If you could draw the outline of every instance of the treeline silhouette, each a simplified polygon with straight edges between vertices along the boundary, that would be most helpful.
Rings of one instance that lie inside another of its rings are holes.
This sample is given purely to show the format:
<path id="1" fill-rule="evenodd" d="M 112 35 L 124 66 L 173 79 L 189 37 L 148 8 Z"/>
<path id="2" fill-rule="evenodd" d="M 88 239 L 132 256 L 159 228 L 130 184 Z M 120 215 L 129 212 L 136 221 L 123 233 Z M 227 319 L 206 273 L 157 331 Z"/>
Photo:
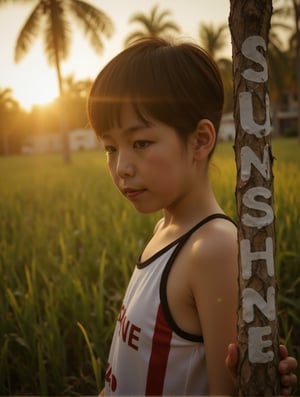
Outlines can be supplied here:
<path id="1" fill-rule="evenodd" d="M 34 105 L 30 111 L 25 111 L 13 96 L 10 88 L 0 89 L 0 155 L 9 155 L 22 153 L 22 149 L 33 135 L 40 134 L 48 134 L 60 132 L 61 115 L 60 102 L 58 98 L 47 105 Z M 66 89 L 63 102 L 65 118 L 66 116 L 69 131 L 80 128 L 88 128 L 88 123 L 86 108 L 86 101 L 89 90 L 93 80 L 88 80 L 75 82 L 72 75 L 65 80 Z"/>

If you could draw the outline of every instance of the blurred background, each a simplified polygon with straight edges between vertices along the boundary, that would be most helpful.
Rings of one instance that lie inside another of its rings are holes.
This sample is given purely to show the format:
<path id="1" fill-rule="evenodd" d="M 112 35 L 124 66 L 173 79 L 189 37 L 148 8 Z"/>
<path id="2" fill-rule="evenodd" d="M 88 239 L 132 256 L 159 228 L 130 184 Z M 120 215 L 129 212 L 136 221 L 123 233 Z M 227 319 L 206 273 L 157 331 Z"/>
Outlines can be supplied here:
<path id="1" fill-rule="evenodd" d="M 219 65 L 225 88 L 225 106 L 219 136 L 220 141 L 211 162 L 211 176 L 216 195 L 225 212 L 235 219 L 235 180 L 236 170 L 233 147 L 234 136 L 231 43 L 228 23 L 230 0 L 159 0 L 0 0 L 0 275 L 0 395 L 96 395 L 102 387 L 108 349 L 122 297 L 137 258 L 161 214 L 139 215 L 116 191 L 106 170 L 106 159 L 88 123 L 86 112 L 86 100 L 93 80 L 104 65 L 134 39 L 148 35 L 186 38 L 199 44 L 207 50 Z M 300 79 L 300 0 L 274 0 L 269 43 L 269 89 L 271 102 L 274 172 L 277 252 L 276 265 L 278 284 L 278 311 L 281 342 L 287 345 L 290 353 L 300 361 L 300 194 L 299 119 Z M 298 385 L 294 393 L 300 396 L 300 389 Z"/>

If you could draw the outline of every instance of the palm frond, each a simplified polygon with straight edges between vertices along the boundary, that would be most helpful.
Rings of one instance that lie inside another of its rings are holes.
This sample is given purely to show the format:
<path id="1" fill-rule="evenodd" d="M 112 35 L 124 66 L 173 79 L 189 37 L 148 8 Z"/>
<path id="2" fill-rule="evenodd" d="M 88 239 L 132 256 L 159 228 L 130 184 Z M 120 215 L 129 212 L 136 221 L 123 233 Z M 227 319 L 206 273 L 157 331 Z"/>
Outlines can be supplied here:
<path id="1" fill-rule="evenodd" d="M 40 2 L 34 9 L 26 21 L 19 34 L 17 40 L 15 47 L 15 52 L 14 57 L 16 62 L 20 62 L 27 53 L 32 45 L 33 41 L 36 39 L 41 26 L 43 16 L 42 13 L 42 6 Z"/>
<path id="2" fill-rule="evenodd" d="M 52 12 L 47 11 L 46 14 L 47 21 L 44 28 L 44 48 L 48 61 L 50 65 L 55 65 L 59 61 L 64 60 L 68 57 L 70 49 L 71 43 L 71 32 L 70 25 L 67 19 L 67 10 L 59 6 L 59 10 L 52 9 Z"/>
<path id="3" fill-rule="evenodd" d="M 216 58 L 216 53 L 222 50 L 227 45 L 227 41 L 228 25 L 224 24 L 217 26 L 211 23 L 204 23 L 199 26 L 199 35 L 201 44 L 212 57 Z"/>
<path id="4" fill-rule="evenodd" d="M 90 43 L 96 52 L 101 53 L 103 50 L 103 46 L 102 35 L 107 36 L 105 37 L 110 38 L 114 32 L 114 26 L 112 21 L 105 13 L 100 10 L 81 0 L 74 0 L 69 3 L 69 9 L 73 14 L 76 18 L 77 22 L 82 28 Z"/>
<path id="5" fill-rule="evenodd" d="M 158 26 L 156 33 L 158 34 L 171 31 L 178 33 L 180 32 L 180 28 L 174 23 L 170 21 L 169 22 L 163 23 L 162 24 Z"/>
<path id="6" fill-rule="evenodd" d="M 165 20 L 172 15 L 170 11 L 168 10 L 164 10 L 159 14 L 156 12 L 152 14 L 152 22 L 158 25 L 160 25 L 164 23 L 164 19 Z"/>
<path id="7" fill-rule="evenodd" d="M 158 4 L 155 4 L 152 8 L 150 12 L 150 17 L 149 19 L 153 21 L 157 20 L 156 19 L 156 16 L 158 12 L 158 6 L 159 8 Z"/>
<path id="8" fill-rule="evenodd" d="M 17 101 L 13 98 L 13 93 L 11 88 L 5 88 L 1 89 L 0 87 L 0 114 L 4 111 L 8 110 L 9 109 L 16 108 L 18 105 Z"/>
<path id="9" fill-rule="evenodd" d="M 12 89 L 10 88 L 0 88 L 0 100 L 6 99 L 7 98 L 11 98 L 12 94 Z"/>
<path id="10" fill-rule="evenodd" d="M 129 23 L 138 23 L 146 26 L 152 23 L 153 25 L 153 20 L 145 15 L 141 13 L 134 13 L 129 20 Z"/>
<path id="11" fill-rule="evenodd" d="M 151 9 L 149 17 L 141 12 L 133 14 L 129 20 L 130 23 L 138 23 L 141 27 L 141 29 L 137 30 L 129 35 L 125 40 L 125 47 L 131 42 L 139 38 L 148 36 L 157 37 L 161 37 L 167 35 L 171 31 L 178 33 L 180 32 L 180 27 L 174 22 L 170 19 L 166 19 L 171 16 L 171 12 L 169 10 L 165 10 L 159 13 L 158 10 L 158 5 L 156 5 Z"/>

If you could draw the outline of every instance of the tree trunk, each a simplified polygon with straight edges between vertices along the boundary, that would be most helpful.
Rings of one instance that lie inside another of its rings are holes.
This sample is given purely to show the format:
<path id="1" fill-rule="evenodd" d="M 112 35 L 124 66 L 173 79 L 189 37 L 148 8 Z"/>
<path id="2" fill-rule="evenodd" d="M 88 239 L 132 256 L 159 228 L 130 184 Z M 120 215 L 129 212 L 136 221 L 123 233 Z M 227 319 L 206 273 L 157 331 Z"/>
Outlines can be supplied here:
<path id="1" fill-rule="evenodd" d="M 278 326 L 276 312 L 276 281 L 274 273 L 275 249 L 275 232 L 273 202 L 273 181 L 272 166 L 273 158 L 271 150 L 269 100 L 267 87 L 268 73 L 266 58 L 272 6 L 272 0 L 231 0 L 229 22 L 232 40 L 234 88 L 234 114 L 236 131 L 235 148 L 237 175 L 236 196 L 238 220 L 239 263 L 238 343 L 239 347 L 238 380 L 239 396 L 273 396 L 279 394 L 279 379 L 277 371 L 279 355 Z"/>
<path id="2" fill-rule="evenodd" d="M 9 138 L 8 137 L 7 127 L 4 122 L 3 125 L 3 130 L 1 136 L 2 134 L 2 148 L 3 152 L 2 152 L 4 156 L 8 156 L 9 154 L 9 146 L 8 142 Z"/>
<path id="3" fill-rule="evenodd" d="M 59 91 L 60 95 L 59 100 L 59 110 L 61 133 L 63 152 L 64 160 L 65 164 L 69 164 L 71 161 L 71 156 L 69 138 L 69 128 L 67 116 L 65 98 L 62 79 L 59 58 L 57 53 L 56 56 L 56 68 L 59 86 Z"/>
<path id="4" fill-rule="evenodd" d="M 297 98 L 297 102 L 298 120 L 297 124 L 298 136 L 299 144 L 300 142 L 300 1 L 297 2 L 297 0 L 293 0 L 294 10 L 295 14 L 296 36 L 296 80 Z"/>
<path id="5" fill-rule="evenodd" d="M 60 63 L 60 51 L 59 38 L 58 33 L 55 28 L 55 20 L 58 19 L 57 15 L 60 11 L 56 1 L 51 1 L 51 12 L 53 41 L 54 45 L 55 63 L 56 72 L 58 81 L 60 98 L 59 103 L 59 110 L 61 133 L 63 152 L 64 160 L 65 164 L 71 163 L 71 155 L 69 139 L 69 129 L 67 115 L 65 108 L 65 98 L 62 79 Z"/>
<path id="6" fill-rule="evenodd" d="M 69 136 L 69 123 L 67 118 L 66 105 L 65 97 L 63 91 L 60 95 L 59 101 L 60 123 L 61 133 L 63 152 L 64 163 L 68 165 L 71 161 L 71 154 Z"/>

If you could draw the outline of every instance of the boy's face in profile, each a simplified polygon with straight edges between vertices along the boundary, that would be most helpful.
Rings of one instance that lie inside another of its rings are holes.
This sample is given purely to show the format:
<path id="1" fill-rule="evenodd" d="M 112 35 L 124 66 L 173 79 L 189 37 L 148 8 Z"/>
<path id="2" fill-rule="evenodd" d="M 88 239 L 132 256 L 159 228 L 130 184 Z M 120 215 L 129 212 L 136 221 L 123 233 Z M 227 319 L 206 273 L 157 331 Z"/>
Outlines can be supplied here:
<path id="1" fill-rule="evenodd" d="M 143 121 L 136 113 L 130 104 L 124 104 L 121 110 L 120 125 L 101 134 L 101 140 L 107 154 L 109 170 L 116 185 L 123 195 L 133 203 L 137 210 L 143 213 L 151 213 L 163 209 L 170 209 L 189 193 L 190 189 L 194 184 L 195 172 L 193 164 L 192 150 L 189 145 L 184 145 L 174 128 L 147 116 L 147 121 Z"/>

